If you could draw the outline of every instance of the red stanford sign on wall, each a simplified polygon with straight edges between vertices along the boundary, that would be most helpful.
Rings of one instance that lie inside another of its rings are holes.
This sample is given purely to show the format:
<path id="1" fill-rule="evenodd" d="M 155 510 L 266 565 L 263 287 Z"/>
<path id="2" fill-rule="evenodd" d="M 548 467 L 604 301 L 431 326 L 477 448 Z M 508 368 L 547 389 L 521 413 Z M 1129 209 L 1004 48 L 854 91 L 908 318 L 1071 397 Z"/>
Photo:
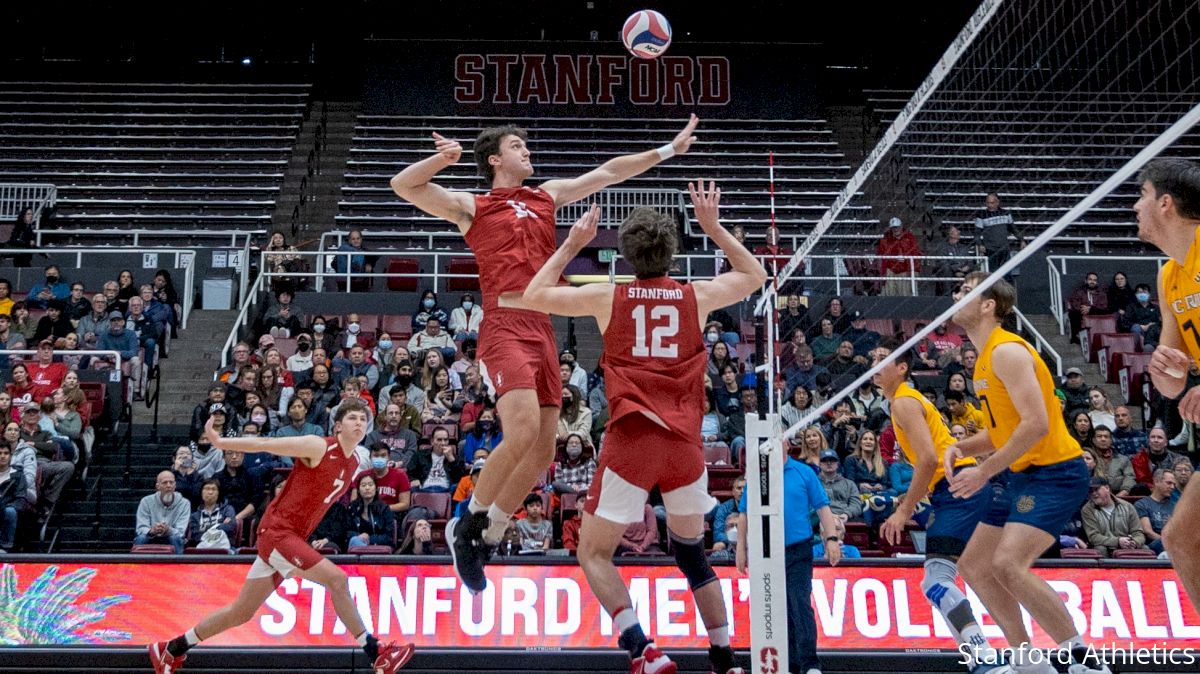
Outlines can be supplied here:
<path id="1" fill-rule="evenodd" d="M 627 104 L 642 106 L 725 106 L 731 102 L 731 61 L 725 56 L 664 56 L 652 61 L 621 55 L 589 54 L 498 53 L 480 54 L 457 54 L 454 65 L 454 99 L 457 104 L 533 105 L 608 106 Z"/>
<path id="2" fill-rule="evenodd" d="M 614 648 L 613 624 L 595 600 L 578 565 L 489 565 L 489 589 L 475 598 L 459 585 L 449 565 L 345 565 L 355 603 L 366 624 L 382 639 L 409 639 L 419 646 L 525 648 Z M 142 644 L 175 636 L 193 626 L 200 617 L 234 599 L 250 565 L 241 563 L 111 563 L 49 565 L 23 562 L 0 565 L 0 574 L 28 609 L 7 616 L 0 605 L 0 622 L 16 645 L 39 643 L 88 643 L 78 638 L 102 632 L 113 645 Z M 1087 641 L 1119 648 L 1200 648 L 1200 618 L 1191 607 L 1174 572 L 1168 568 L 1111 569 L 1055 567 L 1036 569 L 1065 600 L 1075 625 Z M 812 600 L 822 649 L 953 649 L 950 631 L 921 594 L 921 566 L 817 567 Z M 229 646 L 345 646 L 352 643 L 322 586 L 291 578 L 283 583 L 251 621 L 212 640 L 210 644 Z M 630 585 L 636 611 L 648 634 L 667 649 L 706 647 L 705 633 L 684 578 L 670 566 L 621 566 L 619 571 Z M 730 613 L 730 635 L 735 648 L 749 648 L 748 580 L 728 566 L 716 568 Z M 972 594 L 968 592 L 986 636 L 998 639 L 1001 632 Z M 1036 625 L 1032 636 L 1040 647 L 1054 644 Z"/>

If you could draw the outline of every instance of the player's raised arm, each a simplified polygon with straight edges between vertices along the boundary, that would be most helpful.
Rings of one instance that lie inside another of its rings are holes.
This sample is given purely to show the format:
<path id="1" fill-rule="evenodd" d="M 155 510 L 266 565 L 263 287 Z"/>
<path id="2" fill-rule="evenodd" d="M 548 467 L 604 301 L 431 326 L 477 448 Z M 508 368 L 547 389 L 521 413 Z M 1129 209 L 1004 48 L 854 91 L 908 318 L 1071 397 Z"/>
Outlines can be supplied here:
<path id="1" fill-rule="evenodd" d="M 555 205 L 560 207 L 566 204 L 583 199 L 607 187 L 624 181 L 642 173 L 663 161 L 675 155 L 685 154 L 696 140 L 693 133 L 699 121 L 696 115 L 692 114 L 683 130 L 668 144 L 656 149 L 611 159 L 592 171 L 573 179 L 550 180 L 541 185 L 541 189 L 554 198 Z"/>
<path id="2" fill-rule="evenodd" d="M 1154 352 L 1148 368 L 1154 388 L 1167 398 L 1177 398 L 1186 388 L 1187 373 L 1191 363 L 1191 357 L 1183 351 L 1184 345 L 1177 318 L 1169 305 L 1162 300 L 1160 341 Z M 1158 274 L 1158 298 L 1168 297 L 1164 293 L 1162 268 Z"/>
<path id="3" fill-rule="evenodd" d="M 428 214 L 447 220 L 457 225 L 464 233 L 470 226 L 474 216 L 474 200 L 469 193 L 448 190 L 432 182 L 433 177 L 442 170 L 456 163 L 461 158 L 462 150 L 461 145 L 434 132 L 435 154 L 407 167 L 391 179 L 390 184 L 395 193 Z"/>
<path id="4" fill-rule="evenodd" d="M 725 254 L 731 270 L 710 281 L 699 281 L 694 283 L 699 313 L 702 319 L 715 309 L 726 307 L 744 299 L 763 286 L 769 276 L 753 254 L 719 223 L 720 189 L 710 180 L 706 189 L 702 180 L 695 184 L 689 183 L 688 187 L 697 220 L 703 231 Z"/>
<path id="5" fill-rule="evenodd" d="M 542 267 L 527 286 L 522 297 L 521 307 L 562 316 L 574 317 L 591 315 L 603 320 L 601 328 L 607 325 L 607 314 L 611 307 L 612 285 L 607 283 L 591 284 L 578 288 L 557 285 L 568 263 L 578 255 L 595 236 L 599 219 L 599 208 L 594 204 L 572 227 L 566 239 Z"/>
<path id="6" fill-rule="evenodd" d="M 318 436 L 300 436 L 288 438 L 229 438 L 220 436 L 214 429 L 211 417 L 205 427 L 205 437 L 214 449 L 248 453 L 266 452 L 275 455 L 314 460 L 319 460 L 327 448 L 325 439 Z"/>

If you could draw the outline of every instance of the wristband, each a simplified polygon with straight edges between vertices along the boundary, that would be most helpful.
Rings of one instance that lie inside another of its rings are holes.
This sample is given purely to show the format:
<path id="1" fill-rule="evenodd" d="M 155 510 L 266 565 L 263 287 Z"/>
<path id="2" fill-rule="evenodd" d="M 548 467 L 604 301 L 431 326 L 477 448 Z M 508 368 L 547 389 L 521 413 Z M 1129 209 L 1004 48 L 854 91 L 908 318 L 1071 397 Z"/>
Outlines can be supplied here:
<path id="1" fill-rule="evenodd" d="M 669 143 L 656 150 L 661 161 L 674 157 L 676 153 L 673 144 Z"/>
<path id="2" fill-rule="evenodd" d="M 830 542 L 836 542 L 841 543 L 841 541 L 840 537 L 834 536 L 830 536 L 825 538 L 825 541 Z"/>

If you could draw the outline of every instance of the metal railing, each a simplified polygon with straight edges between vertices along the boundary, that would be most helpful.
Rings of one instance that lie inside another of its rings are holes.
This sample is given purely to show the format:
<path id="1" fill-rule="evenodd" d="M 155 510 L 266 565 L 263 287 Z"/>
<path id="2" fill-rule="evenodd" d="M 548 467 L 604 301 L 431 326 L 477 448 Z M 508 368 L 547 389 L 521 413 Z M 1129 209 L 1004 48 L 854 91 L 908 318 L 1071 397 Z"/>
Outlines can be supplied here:
<path id="1" fill-rule="evenodd" d="M 242 303 L 229 334 L 226 339 L 221 349 L 221 369 L 228 365 L 233 346 L 239 341 L 239 334 L 242 327 L 246 324 L 249 314 L 250 308 L 257 304 L 260 296 L 265 288 L 265 282 L 273 275 L 267 271 L 258 276 L 248 291 L 241 296 Z M 217 374 L 214 372 L 214 380 Z"/>
<path id="2" fill-rule="evenodd" d="M 645 207 L 658 210 L 667 209 L 676 210 L 680 214 L 686 216 L 686 207 L 682 191 L 671 189 L 606 188 L 588 197 L 559 207 L 556 212 L 555 220 L 558 224 L 568 226 L 587 212 L 594 203 L 600 207 L 600 227 L 617 227 L 636 208 Z M 690 236 L 692 232 L 690 219 L 688 219 L 687 230 Z"/>
<path id="3" fill-rule="evenodd" d="M 1032 336 L 1034 341 L 1034 346 L 1039 352 L 1047 356 L 1054 364 L 1056 377 L 1060 379 L 1063 375 L 1062 357 L 1020 310 L 1014 306 L 1013 309 L 1017 322 L 1018 330 L 1024 330 Z"/>
<path id="4" fill-rule="evenodd" d="M 280 253 L 261 252 L 260 277 L 312 278 L 316 279 L 315 290 L 324 291 L 324 280 L 330 278 L 343 281 L 341 292 L 349 292 L 352 280 L 397 278 L 398 274 L 383 271 L 361 272 L 351 272 L 349 258 L 356 256 L 375 257 L 401 256 L 411 258 L 432 258 L 434 271 L 403 274 L 405 278 L 427 278 L 432 280 L 432 291 L 440 292 L 443 280 L 453 278 L 477 278 L 477 274 L 454 274 L 440 270 L 442 261 L 457 258 L 475 259 L 471 251 L 440 251 L 407 250 L 399 251 L 287 251 L 288 255 L 300 258 L 311 258 L 316 264 L 309 265 L 312 271 L 302 272 L 271 272 L 265 262 L 265 255 Z M 339 258 L 347 258 L 345 270 L 340 272 L 333 269 L 334 261 Z"/>
<path id="5" fill-rule="evenodd" d="M 1058 325 L 1060 335 L 1065 334 L 1068 328 L 1067 307 L 1068 290 L 1066 278 L 1068 274 L 1074 274 L 1076 278 L 1089 271 L 1095 271 L 1097 261 L 1107 262 L 1133 262 L 1148 266 L 1153 265 L 1155 280 L 1158 271 L 1168 258 L 1160 255 L 1130 256 L 1105 256 L 1101 257 L 1087 256 L 1052 255 L 1046 257 L 1048 268 L 1048 288 L 1050 295 L 1050 310 Z M 1077 268 L 1071 268 L 1073 262 L 1087 262 Z M 1152 288 L 1156 287 L 1155 283 L 1149 282 Z M 1126 272 L 1131 275 L 1136 272 Z"/>
<path id="6" fill-rule="evenodd" d="M 56 205 L 57 195 L 57 187 L 52 184 L 26 183 L 0 183 L 0 219 L 11 221 L 18 217 L 23 209 L 29 207 L 34 208 L 34 224 L 38 223 L 45 208 L 52 208 Z"/>
<path id="7" fill-rule="evenodd" d="M 56 247 L 51 249 L 36 249 L 0 248 L 0 256 L 16 254 L 53 254 L 57 256 L 75 255 L 75 268 L 84 268 L 84 256 L 99 255 L 128 255 L 140 253 L 150 253 L 173 256 L 173 262 L 170 266 L 174 268 L 184 268 L 183 292 L 179 293 L 182 312 L 179 325 L 185 330 L 194 300 L 194 272 L 197 250 L 173 248 L 141 248 L 134 250 L 126 248 L 93 248 Z M 243 284 L 245 275 L 243 272 Z"/>
<path id="8" fill-rule="evenodd" d="M 253 238 L 266 236 L 267 230 L 261 229 L 254 230 L 210 229 L 177 230 L 169 229 L 131 229 L 113 228 L 99 229 L 77 228 L 55 228 L 40 230 L 36 233 L 35 243 L 39 246 L 46 245 L 46 240 L 61 237 L 79 236 L 98 237 L 132 237 L 132 246 L 139 246 L 141 237 L 151 237 L 157 239 L 229 239 L 228 247 L 235 248 L 249 244 Z"/>

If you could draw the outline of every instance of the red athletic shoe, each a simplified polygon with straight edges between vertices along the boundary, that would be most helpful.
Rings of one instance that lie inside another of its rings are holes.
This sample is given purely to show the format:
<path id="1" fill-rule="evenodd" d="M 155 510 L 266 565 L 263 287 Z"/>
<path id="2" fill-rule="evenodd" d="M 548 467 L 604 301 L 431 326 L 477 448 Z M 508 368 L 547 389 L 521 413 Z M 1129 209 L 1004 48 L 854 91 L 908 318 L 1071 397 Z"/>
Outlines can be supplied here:
<path id="1" fill-rule="evenodd" d="M 175 656 L 169 653 L 167 649 L 168 642 L 164 641 L 163 642 L 153 643 L 148 646 L 148 653 L 156 674 L 174 674 L 180 670 L 183 664 L 186 659 L 186 655 L 179 656 Z"/>
<path id="2" fill-rule="evenodd" d="M 414 653 L 414 645 L 410 643 L 401 645 L 394 642 L 380 645 L 379 654 L 373 665 L 376 674 L 393 674 L 405 666 L 411 659 Z"/>
<path id="3" fill-rule="evenodd" d="M 630 670 L 631 674 L 677 674 L 677 665 L 666 656 L 654 643 L 650 643 L 645 648 L 642 656 L 632 661 Z"/>

